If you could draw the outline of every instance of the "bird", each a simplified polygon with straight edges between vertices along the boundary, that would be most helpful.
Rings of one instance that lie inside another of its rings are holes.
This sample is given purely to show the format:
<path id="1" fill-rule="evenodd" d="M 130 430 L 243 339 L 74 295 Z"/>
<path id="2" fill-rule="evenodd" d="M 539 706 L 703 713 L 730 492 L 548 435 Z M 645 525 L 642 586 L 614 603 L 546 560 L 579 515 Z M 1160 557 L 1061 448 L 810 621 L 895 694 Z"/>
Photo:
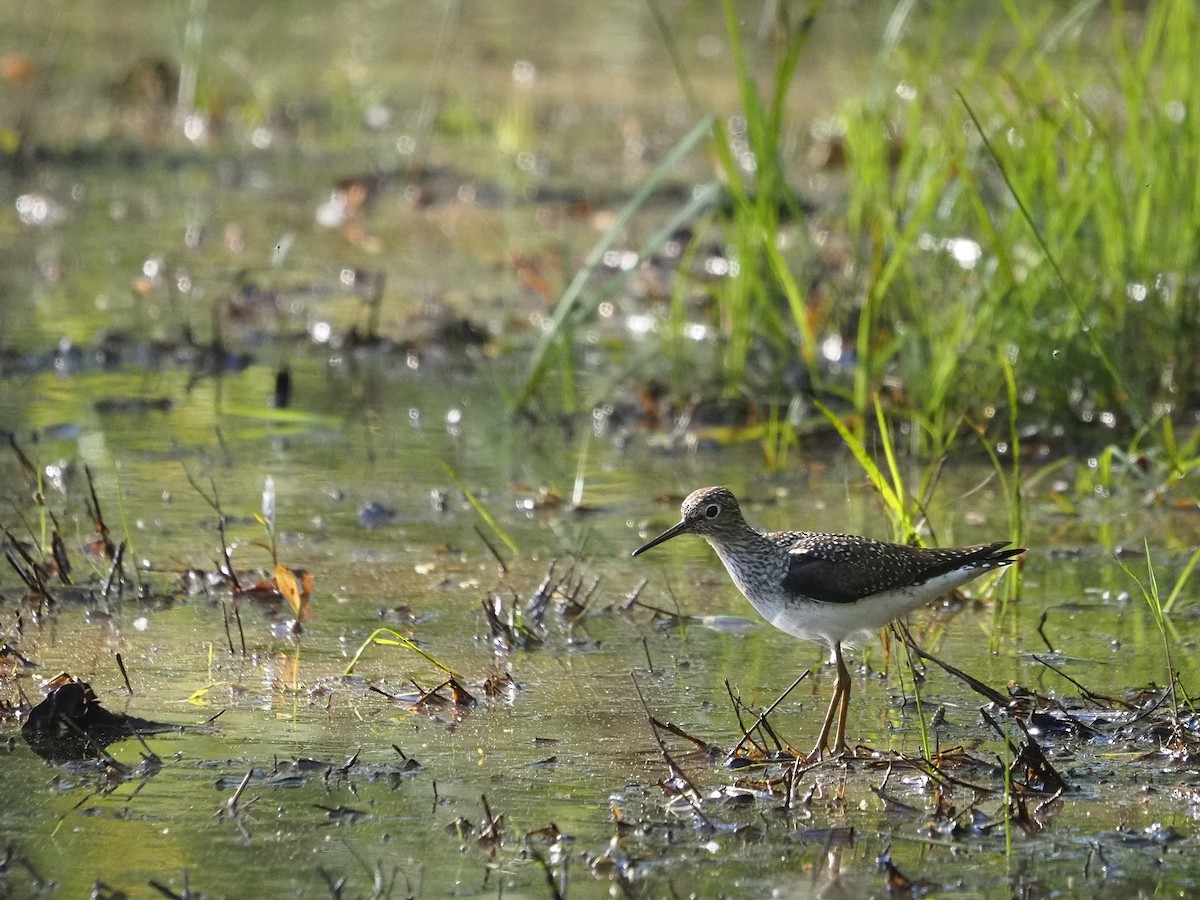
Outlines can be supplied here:
<path id="1" fill-rule="evenodd" d="M 815 746 L 807 759 L 846 755 L 845 730 L 851 690 L 850 674 L 844 662 L 842 644 L 859 633 L 874 631 L 987 572 L 1012 564 L 1026 549 L 1011 547 L 1009 540 L 954 548 L 928 548 L 881 541 L 861 536 L 800 531 L 762 532 L 746 522 L 734 493 L 718 485 L 693 491 L 681 504 L 681 521 L 632 552 L 634 557 L 679 535 L 690 534 L 702 537 L 713 547 L 737 588 L 769 623 L 793 636 L 827 645 L 838 676 L 835 689 Z M 836 717 L 837 724 L 832 747 L 828 739 Z"/>

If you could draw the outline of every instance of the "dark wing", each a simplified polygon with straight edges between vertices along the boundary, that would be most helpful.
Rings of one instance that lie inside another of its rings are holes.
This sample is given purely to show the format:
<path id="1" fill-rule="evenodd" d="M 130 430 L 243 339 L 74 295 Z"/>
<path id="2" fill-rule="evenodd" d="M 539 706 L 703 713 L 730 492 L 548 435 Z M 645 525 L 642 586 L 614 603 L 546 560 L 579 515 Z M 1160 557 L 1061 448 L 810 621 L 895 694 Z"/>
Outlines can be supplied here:
<path id="1" fill-rule="evenodd" d="M 1008 548 L 1005 541 L 965 548 L 920 548 L 881 542 L 855 536 L 807 534 L 801 532 L 789 552 L 789 567 L 784 579 L 784 590 L 821 602 L 850 603 L 874 594 L 924 582 L 964 566 L 974 566 L 982 571 L 1011 563 L 1015 557 L 1024 552 L 1023 548 Z"/>

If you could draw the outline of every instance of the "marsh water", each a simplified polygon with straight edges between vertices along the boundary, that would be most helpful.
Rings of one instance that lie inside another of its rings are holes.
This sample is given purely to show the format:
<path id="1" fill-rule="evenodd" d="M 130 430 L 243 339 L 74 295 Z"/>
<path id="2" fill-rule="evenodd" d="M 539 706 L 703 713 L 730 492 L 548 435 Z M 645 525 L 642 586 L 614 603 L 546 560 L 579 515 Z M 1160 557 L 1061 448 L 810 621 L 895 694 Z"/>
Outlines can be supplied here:
<path id="1" fill-rule="evenodd" d="M 652 726 L 651 717 L 728 752 L 744 735 L 730 695 L 761 711 L 805 670 L 812 671 L 769 717 L 776 735 L 801 751 L 813 740 L 834 682 L 823 650 L 771 629 L 737 594 L 703 541 L 678 539 L 634 561 L 629 552 L 677 519 L 679 498 L 699 485 L 725 483 L 738 492 L 754 525 L 892 535 L 870 486 L 848 452 L 803 450 L 769 473 L 758 442 L 731 440 L 727 428 L 646 428 L 621 367 L 644 346 L 654 292 L 617 301 L 586 339 L 599 349 L 574 375 L 577 412 L 515 415 L 529 348 L 579 260 L 664 151 L 693 124 L 645 4 L 472 6 L 388 2 L 351 5 L 335 18 L 313 3 L 243 14 L 235 5 L 194 3 L 134 14 L 126 4 L 86 4 L 47 20 L 42 6 L 10 3 L 0 15 L 8 59 L 27 58 L 29 77 L 10 67 L 3 113 L 33 149 L 0 171 L 1 427 L 35 466 L 33 479 L 15 450 L 0 457 L 1 521 L 17 543 L 42 543 L 53 513 L 83 588 L 31 606 L 15 564 L 0 574 L 4 709 L 36 705 L 44 682 L 62 670 L 89 683 L 105 709 L 179 727 L 106 747 L 112 758 L 44 762 L 5 718 L 0 756 L 0 896 L 103 896 L 287 896 L 880 896 L 888 894 L 1189 896 L 1199 890 L 1200 772 L 1186 754 L 1156 753 L 1152 741 L 1048 736 L 1044 747 L 1069 786 L 1017 826 L 1000 812 L 1010 750 L 980 712 L 986 700 L 932 665 L 916 687 L 897 644 L 869 638 L 855 652 L 850 737 L 880 755 L 806 770 L 788 799 L 725 758 Z M 1163 636 L 1124 562 L 1144 579 L 1147 543 L 1164 586 L 1175 583 L 1199 537 L 1195 508 L 1138 482 L 1136 467 L 1106 490 L 1084 491 L 1099 463 L 1087 457 L 1036 463 L 1048 476 L 1030 481 L 1019 597 L 1001 604 L 1002 591 L 914 613 L 910 625 L 924 648 L 1002 693 L 1014 687 L 1060 700 L 1088 721 L 1125 714 L 1094 700 L 1152 694 L 1169 680 L 1165 645 L 1184 689 L 1198 684 L 1194 595 L 1186 591 Z M 847 4 L 824 20 L 797 99 L 797 121 L 820 119 L 867 79 L 862 34 L 878 36 L 887 18 L 874 4 Z M 1009 535 L 1009 507 L 991 465 L 983 459 L 946 465 L 927 513 L 938 544 L 972 544 Z M 721 111 L 735 103 L 719 9 L 666 8 L 704 100 Z M 270 580 L 273 560 L 312 575 L 311 613 L 296 630 L 280 598 L 234 597 L 225 579 L 216 504 L 242 581 Z M 559 590 L 523 647 L 499 639 L 482 608 L 524 611 L 547 580 Z M 109 529 L 126 543 L 127 585 L 104 595 L 110 561 L 83 553 L 95 536 L 88 478 Z M 961 748 L 973 761 L 954 786 L 900 761 L 921 755 L 921 720 L 939 749 Z M 380 627 L 405 638 L 455 673 L 475 704 L 419 702 L 447 674 L 410 647 L 363 644 Z M 181 121 L 158 94 L 194 77 L 200 117 Z M 264 489 L 274 494 L 274 538 L 261 523 Z M 705 803 L 681 803 L 680 771 Z M 907 463 L 914 485 L 927 463 Z"/>

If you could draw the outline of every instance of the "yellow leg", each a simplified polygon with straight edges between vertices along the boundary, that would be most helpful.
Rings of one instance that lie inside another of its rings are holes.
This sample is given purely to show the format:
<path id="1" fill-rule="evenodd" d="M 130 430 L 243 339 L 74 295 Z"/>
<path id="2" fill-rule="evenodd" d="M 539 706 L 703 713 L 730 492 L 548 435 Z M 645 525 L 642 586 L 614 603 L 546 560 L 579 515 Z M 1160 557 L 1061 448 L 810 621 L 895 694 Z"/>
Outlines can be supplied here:
<path id="1" fill-rule="evenodd" d="M 844 733 L 849 702 L 850 678 L 843 659 L 840 644 L 835 644 L 833 648 L 834 659 L 837 669 L 837 682 L 816 744 L 809 758 L 822 759 L 830 749 L 828 739 L 836 715 L 838 722 L 832 754 L 839 755 L 845 752 Z"/>
<path id="2" fill-rule="evenodd" d="M 829 749 L 828 738 L 836 712 L 840 703 L 840 684 L 835 690 L 828 709 L 814 749 L 809 755 L 809 759 L 822 759 Z"/>
<path id="3" fill-rule="evenodd" d="M 833 750 L 834 755 L 841 755 L 846 752 L 845 731 L 851 691 L 851 681 L 849 671 L 845 665 L 841 650 L 840 643 L 834 649 L 841 702 Z"/>

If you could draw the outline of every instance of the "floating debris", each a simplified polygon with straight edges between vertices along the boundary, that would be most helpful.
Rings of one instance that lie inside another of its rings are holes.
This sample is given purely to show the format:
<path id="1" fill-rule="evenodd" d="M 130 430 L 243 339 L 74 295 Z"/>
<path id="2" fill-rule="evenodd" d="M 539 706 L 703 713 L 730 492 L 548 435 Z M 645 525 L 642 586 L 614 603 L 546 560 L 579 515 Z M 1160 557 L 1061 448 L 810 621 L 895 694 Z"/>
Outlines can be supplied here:
<path id="1" fill-rule="evenodd" d="M 391 524 L 399 517 L 399 512 L 395 508 L 374 501 L 370 501 L 362 506 L 357 513 L 357 521 L 360 526 L 369 530 L 374 530 Z"/>
<path id="2" fill-rule="evenodd" d="M 21 728 L 21 735 L 38 755 L 50 762 L 65 762 L 103 757 L 105 746 L 126 738 L 178 730 L 181 726 L 147 720 L 109 711 L 103 708 L 89 684 L 63 672 L 47 683 L 48 692 L 46 698 L 31 710 Z"/>

